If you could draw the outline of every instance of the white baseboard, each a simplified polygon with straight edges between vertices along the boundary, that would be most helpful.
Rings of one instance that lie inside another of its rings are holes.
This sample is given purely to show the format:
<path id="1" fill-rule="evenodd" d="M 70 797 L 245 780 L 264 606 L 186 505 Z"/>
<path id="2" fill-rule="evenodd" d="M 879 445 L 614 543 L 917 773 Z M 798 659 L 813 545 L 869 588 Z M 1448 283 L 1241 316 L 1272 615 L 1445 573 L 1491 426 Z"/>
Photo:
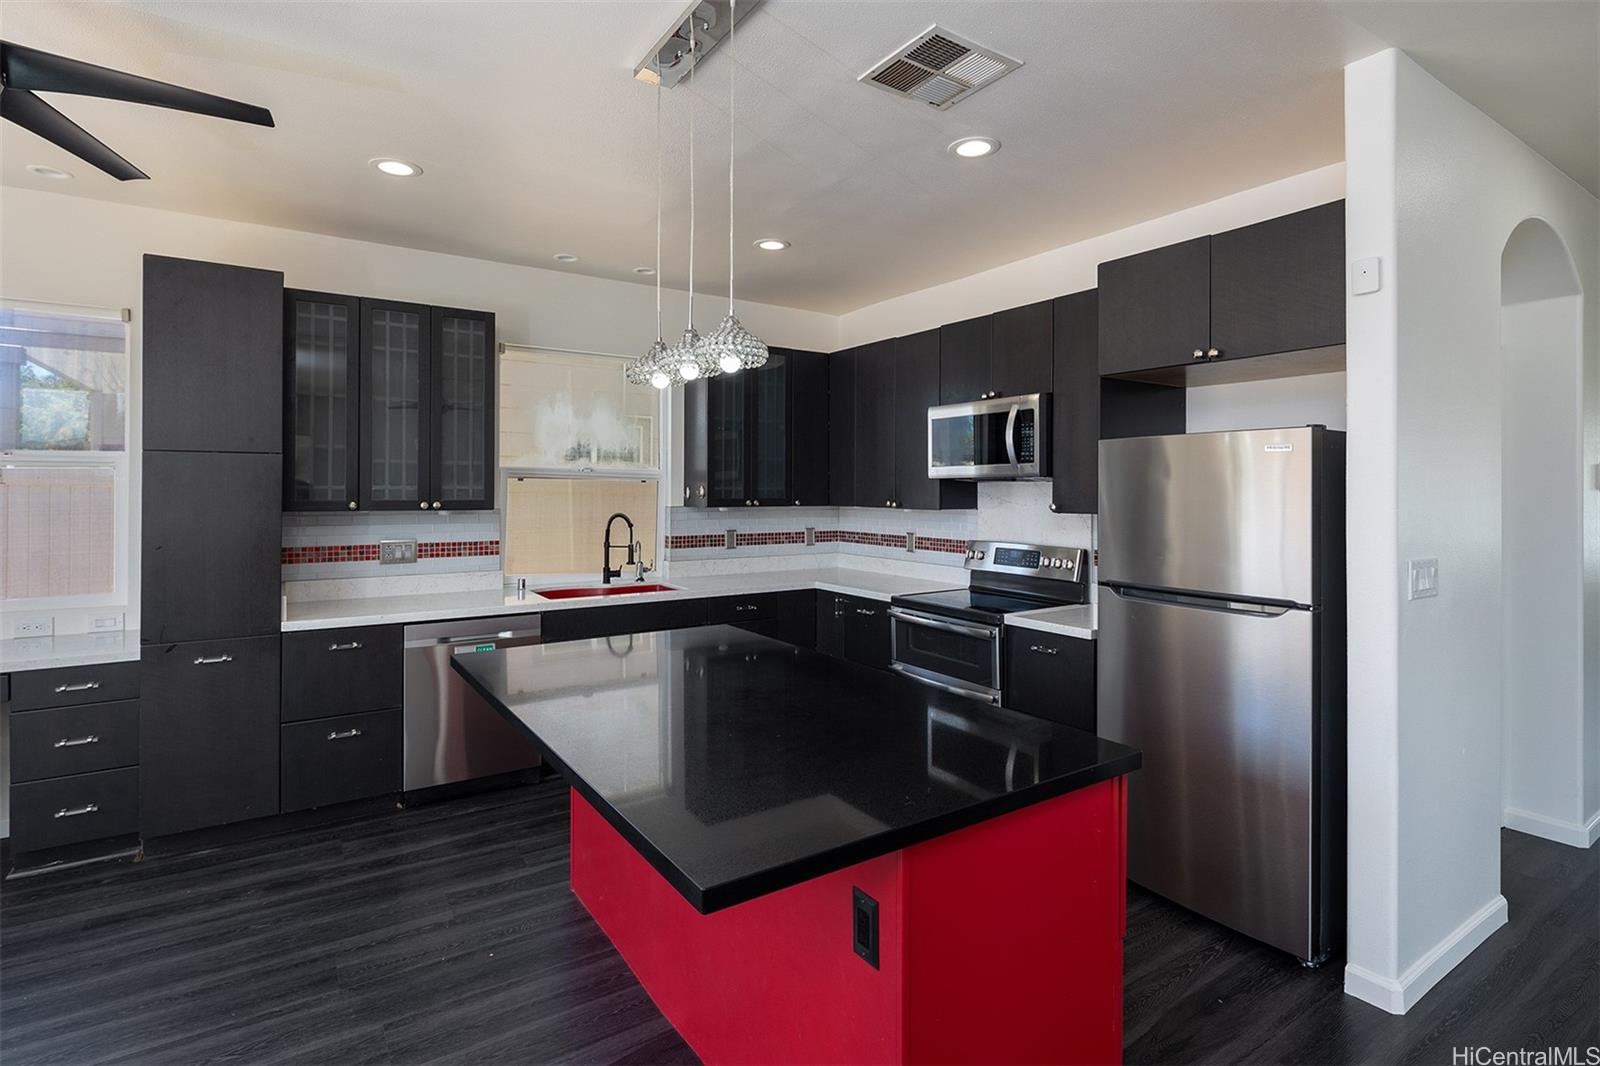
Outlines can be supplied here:
<path id="1" fill-rule="evenodd" d="M 1505 808 L 1503 815 L 1503 825 L 1507 828 L 1559 843 L 1579 848 L 1587 848 L 1600 839 L 1600 813 L 1595 814 L 1585 823 L 1571 822 L 1515 808 Z"/>
<path id="2" fill-rule="evenodd" d="M 1404 1014 L 1413 1006 L 1447 974 L 1508 920 L 1507 901 L 1498 893 L 1491 901 L 1450 933 L 1396 979 L 1383 976 L 1354 964 L 1347 964 L 1345 972 L 1345 993 L 1393 1014 Z"/>

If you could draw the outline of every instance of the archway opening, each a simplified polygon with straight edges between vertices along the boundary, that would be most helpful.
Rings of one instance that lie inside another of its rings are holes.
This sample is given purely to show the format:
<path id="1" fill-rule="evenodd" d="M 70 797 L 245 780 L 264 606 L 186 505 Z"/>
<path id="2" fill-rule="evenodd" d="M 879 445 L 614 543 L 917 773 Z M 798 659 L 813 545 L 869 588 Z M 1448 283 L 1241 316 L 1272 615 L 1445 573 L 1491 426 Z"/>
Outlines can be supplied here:
<path id="1" fill-rule="evenodd" d="M 1526 219 L 1513 230 L 1502 253 L 1502 575 L 1504 638 L 1502 795 L 1505 826 L 1579 846 L 1587 843 L 1583 833 L 1583 495 L 1582 292 L 1574 262 L 1558 234 L 1541 219 Z"/>

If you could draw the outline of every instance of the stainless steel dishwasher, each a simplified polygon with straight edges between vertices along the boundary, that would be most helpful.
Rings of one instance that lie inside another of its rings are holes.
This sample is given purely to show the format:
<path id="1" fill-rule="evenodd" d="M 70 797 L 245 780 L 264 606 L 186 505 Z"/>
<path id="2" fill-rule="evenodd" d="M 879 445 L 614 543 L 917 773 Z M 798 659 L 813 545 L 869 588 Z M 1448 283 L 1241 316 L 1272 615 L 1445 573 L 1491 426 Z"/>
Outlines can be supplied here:
<path id="1" fill-rule="evenodd" d="M 482 699 L 450 666 L 453 656 L 541 643 L 541 618 L 536 613 L 408 626 L 404 629 L 404 788 L 406 792 L 540 766 L 542 756 L 535 745 Z"/>

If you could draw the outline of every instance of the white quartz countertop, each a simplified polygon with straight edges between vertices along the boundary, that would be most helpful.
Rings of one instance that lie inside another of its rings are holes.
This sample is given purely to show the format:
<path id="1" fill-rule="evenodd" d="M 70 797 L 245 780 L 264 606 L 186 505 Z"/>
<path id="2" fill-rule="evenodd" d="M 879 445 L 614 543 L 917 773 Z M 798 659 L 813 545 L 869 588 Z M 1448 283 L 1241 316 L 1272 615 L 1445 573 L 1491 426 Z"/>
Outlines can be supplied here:
<path id="1" fill-rule="evenodd" d="M 1088 604 L 1057 607 L 1009 614 L 1004 621 L 1007 626 L 1087 639 L 1096 639 L 1095 606 Z"/>
<path id="2" fill-rule="evenodd" d="M 0 673 L 17 673 L 34 670 L 81 666 L 138 660 L 140 656 L 140 636 L 138 631 L 110 632 L 0 640 Z"/>
<path id="3" fill-rule="evenodd" d="M 893 596 L 966 586 L 967 573 L 954 568 L 949 576 L 913 577 L 840 567 L 746 572 L 734 574 L 662 579 L 660 583 L 674 585 L 673 591 L 553 600 L 541 598 L 534 588 L 523 594 L 512 591 L 485 591 L 307 601 L 288 603 L 281 629 L 286 632 L 373 625 L 409 623 L 523 613 L 544 613 L 562 610 L 669 600 L 812 589 L 831 591 L 886 601 Z M 613 581 L 614 586 L 626 587 L 627 581 Z"/>

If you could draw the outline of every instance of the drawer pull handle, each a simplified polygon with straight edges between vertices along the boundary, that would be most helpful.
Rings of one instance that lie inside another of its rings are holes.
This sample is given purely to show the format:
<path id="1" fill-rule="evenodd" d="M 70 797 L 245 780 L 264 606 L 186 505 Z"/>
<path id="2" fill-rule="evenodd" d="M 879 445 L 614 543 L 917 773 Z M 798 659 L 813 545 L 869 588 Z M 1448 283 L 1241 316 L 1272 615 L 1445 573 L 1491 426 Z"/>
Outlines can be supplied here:
<path id="1" fill-rule="evenodd" d="M 333 731 L 329 733 L 326 739 L 330 741 L 353 738 L 362 735 L 362 731 L 358 728 L 353 728 L 342 731 Z"/>
<path id="2" fill-rule="evenodd" d="M 83 737 L 58 739 L 52 746 L 57 749 L 81 746 L 98 743 L 100 739 L 97 735 L 87 735 Z"/>
<path id="3" fill-rule="evenodd" d="M 735 605 L 735 612 L 755 611 L 759 609 L 758 605 L 748 604 L 750 605 Z"/>
<path id="4" fill-rule="evenodd" d="M 97 690 L 100 686 L 100 682 L 96 681 L 85 681 L 87 682 L 67 683 L 56 686 L 54 690 L 56 694 Z"/>
<path id="5" fill-rule="evenodd" d="M 1031 644 L 1029 650 L 1040 654 L 1055 655 L 1059 652 L 1057 648 L 1036 644 Z"/>
<path id="6" fill-rule="evenodd" d="M 857 615 L 874 616 L 878 613 L 876 609 L 858 608 L 856 610 Z"/>
<path id="7" fill-rule="evenodd" d="M 94 803 L 90 803 L 74 808 L 64 808 L 57 811 L 53 817 L 57 819 L 81 816 L 98 812 L 100 807 Z"/>
<path id="8" fill-rule="evenodd" d="M 336 643 L 330 644 L 328 650 L 331 652 L 335 652 L 353 650 L 358 650 L 363 647 L 362 643 L 358 641 L 351 641 L 344 643 Z"/>
<path id="9" fill-rule="evenodd" d="M 207 665 L 225 663 L 233 661 L 233 657 L 227 653 L 215 656 L 202 656 L 194 659 L 194 665 Z"/>

